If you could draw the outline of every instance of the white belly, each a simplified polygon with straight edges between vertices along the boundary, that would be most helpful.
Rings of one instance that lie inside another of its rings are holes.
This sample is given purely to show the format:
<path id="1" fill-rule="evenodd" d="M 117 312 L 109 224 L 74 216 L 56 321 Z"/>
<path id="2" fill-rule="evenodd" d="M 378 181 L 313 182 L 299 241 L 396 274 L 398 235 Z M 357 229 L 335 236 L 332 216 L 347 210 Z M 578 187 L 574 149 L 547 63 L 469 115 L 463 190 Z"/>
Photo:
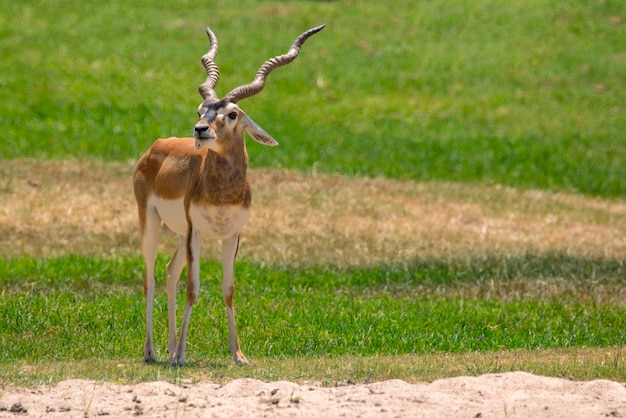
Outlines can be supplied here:
<path id="1" fill-rule="evenodd" d="M 203 236 L 216 239 L 224 239 L 232 237 L 235 233 L 240 231 L 248 218 L 250 211 L 239 206 L 208 206 L 210 207 L 190 205 L 190 215 L 194 229 L 198 231 Z M 184 207 L 183 199 L 171 200 L 163 199 L 152 196 L 151 203 L 156 209 L 164 224 L 176 234 L 186 236 L 188 228 Z"/>
<path id="2" fill-rule="evenodd" d="M 163 223 L 172 231 L 179 235 L 186 236 L 188 227 L 184 209 L 183 199 L 170 200 L 152 196 L 150 200 L 149 204 L 155 207 Z"/>
<path id="3" fill-rule="evenodd" d="M 240 206 L 197 206 L 191 205 L 189 210 L 193 225 L 195 230 L 199 231 L 201 235 L 217 239 L 224 239 L 232 237 L 236 233 L 241 231 L 250 213 L 250 209 L 245 209 Z"/>

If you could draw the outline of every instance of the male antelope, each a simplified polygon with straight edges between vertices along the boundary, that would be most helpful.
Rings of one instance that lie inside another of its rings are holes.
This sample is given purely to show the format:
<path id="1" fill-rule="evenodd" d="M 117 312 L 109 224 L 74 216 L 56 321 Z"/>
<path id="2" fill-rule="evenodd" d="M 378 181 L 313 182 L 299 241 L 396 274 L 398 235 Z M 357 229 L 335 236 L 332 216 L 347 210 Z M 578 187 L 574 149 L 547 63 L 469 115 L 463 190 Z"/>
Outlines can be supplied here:
<path id="1" fill-rule="evenodd" d="M 138 161 L 134 174 L 134 192 L 136 196 L 141 234 L 141 245 L 146 267 L 144 290 L 146 301 L 146 339 L 144 349 L 144 360 L 149 363 L 156 360 L 153 339 L 152 325 L 155 288 L 154 266 L 157 252 L 159 230 L 161 222 L 178 235 L 178 246 L 167 268 L 168 321 L 169 327 L 168 349 L 171 363 L 184 364 L 186 341 L 192 308 L 198 296 L 199 280 L 200 235 L 221 240 L 223 273 L 222 292 L 226 307 L 229 335 L 229 348 L 236 364 L 246 364 L 247 360 L 241 351 L 238 341 L 233 306 L 234 284 L 234 265 L 241 230 L 249 215 L 251 194 L 247 178 L 247 154 L 244 139 L 244 131 L 261 144 L 272 146 L 279 144 L 239 108 L 236 102 L 262 92 L 266 78 L 273 69 L 288 64 L 296 58 L 302 45 L 307 38 L 323 29 L 324 25 L 306 31 L 296 39 L 287 53 L 268 60 L 261 66 L 250 84 L 239 86 L 220 99 L 214 91 L 219 79 L 219 70 L 214 61 L 218 48 L 217 38 L 208 26 L 207 31 L 210 42 L 209 51 L 201 58 L 207 73 L 206 81 L 198 87 L 203 100 L 198 109 L 200 119 L 194 127 L 194 138 L 158 139 Z M 185 262 L 188 266 L 187 299 L 179 339 L 176 339 L 176 288 Z"/>

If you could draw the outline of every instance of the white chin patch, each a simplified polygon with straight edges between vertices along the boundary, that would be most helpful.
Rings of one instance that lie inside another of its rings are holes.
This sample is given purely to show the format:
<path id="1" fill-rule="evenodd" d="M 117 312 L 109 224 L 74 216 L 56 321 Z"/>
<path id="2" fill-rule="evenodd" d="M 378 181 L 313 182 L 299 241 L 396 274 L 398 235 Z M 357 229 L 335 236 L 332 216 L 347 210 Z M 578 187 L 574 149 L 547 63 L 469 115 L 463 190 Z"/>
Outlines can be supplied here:
<path id="1" fill-rule="evenodd" d="M 220 147 L 215 139 L 200 139 L 196 138 L 195 141 L 195 148 L 198 150 L 206 148 L 208 148 L 215 152 L 220 152 L 221 147 Z"/>
<path id="2" fill-rule="evenodd" d="M 210 147 L 210 143 L 213 142 L 209 139 L 204 139 L 196 138 L 195 141 L 195 148 L 199 150 L 200 149 L 208 147 Z"/>

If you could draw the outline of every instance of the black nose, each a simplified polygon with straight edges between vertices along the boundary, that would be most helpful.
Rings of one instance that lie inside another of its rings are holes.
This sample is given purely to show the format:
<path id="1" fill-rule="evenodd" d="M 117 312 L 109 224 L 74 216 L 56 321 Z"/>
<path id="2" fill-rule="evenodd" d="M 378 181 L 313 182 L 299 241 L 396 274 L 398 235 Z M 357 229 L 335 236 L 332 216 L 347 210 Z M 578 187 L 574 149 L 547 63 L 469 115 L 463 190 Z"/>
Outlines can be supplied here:
<path id="1" fill-rule="evenodd" d="M 195 133 L 197 134 L 201 134 L 206 132 L 209 128 L 208 126 L 200 125 L 201 126 L 197 125 L 194 128 Z"/>

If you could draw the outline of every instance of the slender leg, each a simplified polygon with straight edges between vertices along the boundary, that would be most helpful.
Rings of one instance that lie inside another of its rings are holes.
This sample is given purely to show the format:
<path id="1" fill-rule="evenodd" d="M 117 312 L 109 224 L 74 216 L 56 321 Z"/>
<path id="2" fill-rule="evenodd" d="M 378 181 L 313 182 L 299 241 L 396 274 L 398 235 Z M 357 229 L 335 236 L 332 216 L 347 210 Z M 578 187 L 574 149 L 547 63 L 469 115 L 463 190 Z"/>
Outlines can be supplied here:
<path id="1" fill-rule="evenodd" d="M 144 362 L 152 362 L 156 361 L 156 354 L 154 349 L 152 323 L 153 319 L 153 306 L 155 291 L 155 286 L 154 267 L 157 253 L 160 218 L 155 210 L 148 208 L 146 211 L 146 216 L 145 223 L 142 227 L 142 236 L 141 240 L 142 250 L 145 262 L 146 272 L 144 280 L 144 292 L 146 300 L 146 338 L 144 348 Z"/>
<path id="2" fill-rule="evenodd" d="M 222 240 L 222 257 L 223 273 L 222 290 L 225 303 L 228 323 L 229 337 L 229 349 L 233 356 L 236 364 L 248 364 L 248 361 L 241 351 L 238 340 L 233 303 L 234 291 L 234 264 L 237 253 L 239 241 L 239 234 L 235 234 L 234 236 L 228 239 Z"/>
<path id="3" fill-rule="evenodd" d="M 190 225 L 187 240 L 187 264 L 188 268 L 187 291 L 187 299 L 184 312 L 180 335 L 173 361 L 174 364 L 182 365 L 185 363 L 184 359 L 186 347 L 186 341 L 192 308 L 197 299 L 199 286 L 199 269 L 200 247 L 200 239 L 199 234 L 195 232 Z"/>
<path id="4" fill-rule="evenodd" d="M 178 236 L 178 246 L 172 258 L 168 264 L 166 269 L 167 275 L 168 316 L 168 350 L 171 362 L 175 362 L 175 356 L 177 340 L 176 336 L 177 332 L 176 323 L 176 292 L 181 273 L 186 261 L 186 236 Z"/>

